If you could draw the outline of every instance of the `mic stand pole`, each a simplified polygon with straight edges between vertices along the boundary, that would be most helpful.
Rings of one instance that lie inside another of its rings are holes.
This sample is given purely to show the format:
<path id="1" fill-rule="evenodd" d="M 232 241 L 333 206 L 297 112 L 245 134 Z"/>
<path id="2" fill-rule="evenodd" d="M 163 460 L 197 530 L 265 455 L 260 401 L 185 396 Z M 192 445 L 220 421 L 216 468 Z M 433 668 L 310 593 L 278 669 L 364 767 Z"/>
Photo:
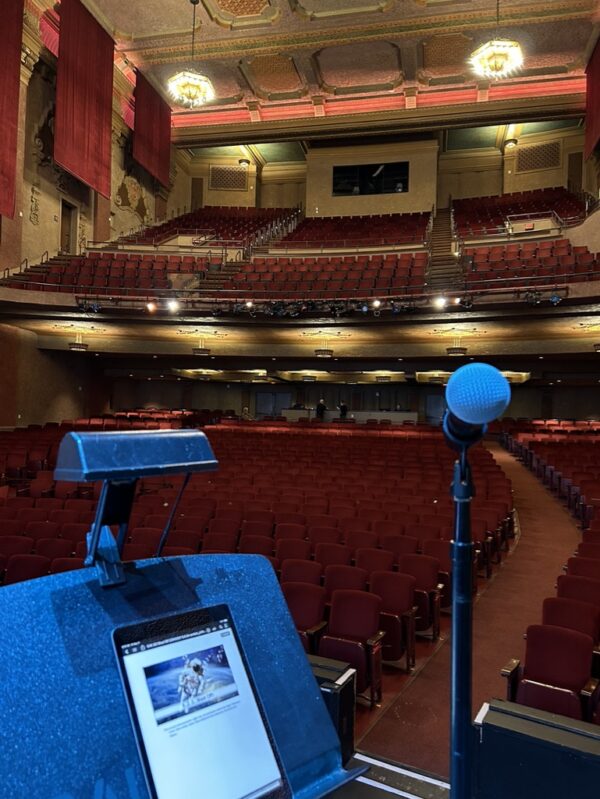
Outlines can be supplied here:
<path id="1" fill-rule="evenodd" d="M 452 638 L 451 642 L 452 656 L 451 683 L 451 742 L 450 799 L 469 799 L 472 795 L 472 603 L 472 579 L 473 545 L 471 538 L 470 505 L 474 492 L 470 467 L 467 460 L 467 446 L 463 445 L 460 450 L 459 458 L 454 465 L 452 491 L 455 507 L 454 536 L 452 544 L 453 583 L 452 602 Z"/>

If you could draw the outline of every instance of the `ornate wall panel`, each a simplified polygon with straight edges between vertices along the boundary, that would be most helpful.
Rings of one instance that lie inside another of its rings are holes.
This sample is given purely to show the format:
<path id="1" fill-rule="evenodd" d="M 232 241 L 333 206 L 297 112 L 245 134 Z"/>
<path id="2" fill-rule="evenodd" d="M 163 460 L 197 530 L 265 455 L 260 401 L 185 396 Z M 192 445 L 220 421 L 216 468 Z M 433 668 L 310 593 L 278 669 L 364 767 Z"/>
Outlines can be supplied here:
<path id="1" fill-rule="evenodd" d="M 210 165 L 209 189 L 213 190 L 226 191 L 246 191 L 248 183 L 248 173 L 247 169 L 243 167 L 233 166 Z"/>
<path id="2" fill-rule="evenodd" d="M 555 141 L 537 145 L 519 148 L 517 154 L 517 159 L 516 170 L 519 172 L 538 170 L 559 168 L 561 161 L 561 145 L 559 141 Z"/>

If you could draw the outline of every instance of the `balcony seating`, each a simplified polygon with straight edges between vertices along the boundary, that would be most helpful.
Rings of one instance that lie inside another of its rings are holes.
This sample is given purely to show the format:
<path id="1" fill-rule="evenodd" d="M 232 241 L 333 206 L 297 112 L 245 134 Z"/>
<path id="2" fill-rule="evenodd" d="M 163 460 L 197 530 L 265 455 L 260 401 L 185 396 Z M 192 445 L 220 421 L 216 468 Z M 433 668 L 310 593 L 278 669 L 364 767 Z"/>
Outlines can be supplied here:
<path id="1" fill-rule="evenodd" d="M 585 210 L 584 205 L 579 199 L 562 187 L 556 187 L 502 195 L 454 200 L 452 204 L 453 217 L 456 230 L 460 238 L 465 239 L 506 233 L 507 216 L 521 215 L 523 219 L 527 215 L 536 215 L 553 212 L 563 219 L 583 218 Z"/>
<path id="2" fill-rule="evenodd" d="M 361 247 L 385 244 L 422 243 L 425 237 L 430 214 L 426 213 L 411 213 L 407 214 L 397 214 L 341 217 L 316 217 L 306 218 L 290 233 L 283 237 L 282 242 L 288 247 L 305 247 L 318 242 L 322 247 L 345 247 L 352 246 Z"/>

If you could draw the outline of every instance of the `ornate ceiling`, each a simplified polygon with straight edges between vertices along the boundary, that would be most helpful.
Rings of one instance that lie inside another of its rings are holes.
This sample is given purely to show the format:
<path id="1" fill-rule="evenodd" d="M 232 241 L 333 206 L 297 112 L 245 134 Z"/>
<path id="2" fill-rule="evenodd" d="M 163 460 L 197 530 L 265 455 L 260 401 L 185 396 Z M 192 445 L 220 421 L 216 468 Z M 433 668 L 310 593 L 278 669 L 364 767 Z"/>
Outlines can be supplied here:
<path id="1" fill-rule="evenodd" d="M 491 84 L 475 79 L 466 61 L 469 54 L 496 31 L 496 3 L 492 0 L 220 0 L 201 0 L 197 13 L 195 66 L 214 81 L 216 101 L 195 112 L 174 108 L 175 141 L 186 145 L 268 140 L 366 130 L 421 129 L 428 126 L 473 124 L 474 120 L 538 119 L 581 114 L 584 106 L 585 64 L 598 33 L 599 0 L 546 0 L 542 2 L 505 2 L 501 5 L 500 34 L 518 38 L 526 52 L 523 72 L 509 80 Z M 135 68 L 141 68 L 163 93 L 167 77 L 190 61 L 192 8 L 188 0 L 82 0 L 116 40 L 117 65 L 132 82 Z M 53 0 L 28 0 L 29 5 L 52 13 Z"/>

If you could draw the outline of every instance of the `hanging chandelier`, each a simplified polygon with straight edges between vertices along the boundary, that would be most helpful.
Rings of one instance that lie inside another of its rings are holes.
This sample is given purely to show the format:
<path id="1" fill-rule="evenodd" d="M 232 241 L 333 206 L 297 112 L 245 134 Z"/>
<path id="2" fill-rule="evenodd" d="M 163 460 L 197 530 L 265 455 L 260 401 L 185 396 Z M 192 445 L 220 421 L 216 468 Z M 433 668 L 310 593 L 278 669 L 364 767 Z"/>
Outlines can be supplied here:
<path id="1" fill-rule="evenodd" d="M 215 91 L 211 81 L 208 77 L 191 68 L 179 72 L 169 79 L 167 86 L 169 92 L 175 103 L 186 108 L 197 108 L 215 99 Z M 192 45 L 191 60 L 194 60 L 196 18 L 196 7 L 200 0 L 190 0 L 193 10 L 192 33 Z"/>
<path id="2" fill-rule="evenodd" d="M 496 34 L 493 39 L 483 44 L 472 53 L 469 60 L 474 72 L 481 77 L 494 80 L 507 78 L 522 67 L 524 59 L 520 44 L 516 41 L 499 37 L 500 0 L 496 1 Z"/>

